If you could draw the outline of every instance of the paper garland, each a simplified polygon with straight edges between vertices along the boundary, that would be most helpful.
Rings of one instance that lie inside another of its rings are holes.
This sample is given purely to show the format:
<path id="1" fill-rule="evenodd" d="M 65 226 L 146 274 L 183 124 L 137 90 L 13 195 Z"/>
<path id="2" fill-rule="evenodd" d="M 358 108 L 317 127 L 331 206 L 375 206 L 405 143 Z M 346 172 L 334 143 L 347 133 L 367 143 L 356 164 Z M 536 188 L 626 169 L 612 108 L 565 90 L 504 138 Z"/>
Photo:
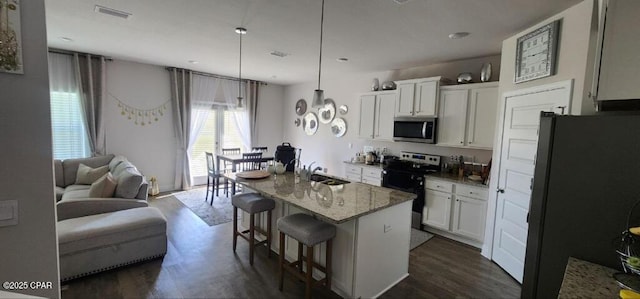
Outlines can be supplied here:
<path id="1" fill-rule="evenodd" d="M 112 97 L 117 101 L 117 105 L 121 111 L 121 115 L 134 122 L 134 124 L 143 126 L 147 125 L 151 125 L 153 122 L 157 122 L 160 118 L 164 116 L 167 109 L 167 106 L 170 102 L 170 100 L 165 101 L 162 105 L 149 109 L 142 109 L 131 106 L 125 103 L 114 95 L 108 94 Z"/>

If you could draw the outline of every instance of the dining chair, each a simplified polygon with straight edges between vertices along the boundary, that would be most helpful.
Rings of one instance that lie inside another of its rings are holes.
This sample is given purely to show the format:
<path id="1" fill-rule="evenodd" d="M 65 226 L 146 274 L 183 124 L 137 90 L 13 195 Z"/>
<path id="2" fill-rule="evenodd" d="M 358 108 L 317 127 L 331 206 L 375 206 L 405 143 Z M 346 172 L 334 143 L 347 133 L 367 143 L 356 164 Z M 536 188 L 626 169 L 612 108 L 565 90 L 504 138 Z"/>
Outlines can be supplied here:
<path id="1" fill-rule="evenodd" d="M 209 196 L 209 192 L 211 192 L 211 201 L 210 205 L 213 205 L 214 195 L 215 189 L 220 187 L 216 185 L 219 183 L 220 174 L 216 170 L 215 160 L 213 154 L 209 152 L 205 152 L 206 156 L 207 166 L 207 192 L 205 196 L 205 200 L 206 202 Z"/>
<path id="2" fill-rule="evenodd" d="M 264 153 L 268 151 L 268 147 L 252 147 L 252 152 L 260 152 Z"/>
<path id="3" fill-rule="evenodd" d="M 268 152 L 268 147 L 252 147 L 252 152 L 257 152 L 264 153 Z M 262 164 L 261 162 L 260 168 L 263 169 L 267 167 L 267 162 L 263 162 Z"/>
<path id="4" fill-rule="evenodd" d="M 221 154 L 224 155 L 239 155 L 241 152 L 241 148 L 222 148 L 221 150 Z M 232 172 L 232 165 L 230 162 L 224 161 L 223 163 L 221 172 L 228 173 Z M 228 180 L 225 177 L 224 183 L 224 187 L 225 195 L 228 196 L 229 186 Z"/>
<path id="5" fill-rule="evenodd" d="M 261 169 L 261 162 L 244 161 L 240 163 L 239 168 L 242 171 L 257 170 Z M 250 153 L 243 153 L 242 155 L 242 160 L 258 159 L 262 158 L 262 152 L 254 152 Z"/>

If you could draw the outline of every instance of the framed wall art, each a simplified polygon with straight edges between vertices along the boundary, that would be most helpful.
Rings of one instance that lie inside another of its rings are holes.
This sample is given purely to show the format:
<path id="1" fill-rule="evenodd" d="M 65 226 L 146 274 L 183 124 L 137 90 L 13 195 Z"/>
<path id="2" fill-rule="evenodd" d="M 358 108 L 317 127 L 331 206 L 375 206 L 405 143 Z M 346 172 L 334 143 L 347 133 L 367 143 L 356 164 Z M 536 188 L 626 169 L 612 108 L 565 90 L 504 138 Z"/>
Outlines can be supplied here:
<path id="1" fill-rule="evenodd" d="M 0 72 L 23 74 L 22 46 L 21 37 L 20 2 L 19 0 L 0 0 Z"/>

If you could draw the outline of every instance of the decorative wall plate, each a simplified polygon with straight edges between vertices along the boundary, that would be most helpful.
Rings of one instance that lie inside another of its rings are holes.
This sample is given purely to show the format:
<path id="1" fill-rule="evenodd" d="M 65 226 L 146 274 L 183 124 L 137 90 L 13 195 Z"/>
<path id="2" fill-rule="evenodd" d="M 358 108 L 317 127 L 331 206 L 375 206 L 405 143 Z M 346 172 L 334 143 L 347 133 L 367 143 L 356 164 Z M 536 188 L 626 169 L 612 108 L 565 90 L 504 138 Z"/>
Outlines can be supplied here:
<path id="1" fill-rule="evenodd" d="M 335 118 L 331 123 L 331 130 L 332 134 L 336 137 L 343 137 L 347 130 L 347 126 L 345 120 L 342 118 Z"/>
<path id="2" fill-rule="evenodd" d="M 318 112 L 320 120 L 321 123 L 325 124 L 329 124 L 334 118 L 336 114 L 336 110 L 335 103 L 332 99 L 328 98 L 324 100 L 324 107 L 320 108 L 319 108 Z"/>
<path id="3" fill-rule="evenodd" d="M 303 99 L 299 99 L 296 103 L 295 110 L 297 115 L 301 116 L 305 114 L 307 110 L 307 104 L 305 100 Z"/>
<path id="4" fill-rule="evenodd" d="M 347 114 L 348 110 L 348 106 L 346 105 L 341 105 L 338 110 L 339 110 L 340 114 L 343 115 Z"/>
<path id="5" fill-rule="evenodd" d="M 314 135 L 317 131 L 319 125 L 317 115 L 312 112 L 308 112 L 304 117 L 302 123 L 304 132 L 309 136 Z"/>

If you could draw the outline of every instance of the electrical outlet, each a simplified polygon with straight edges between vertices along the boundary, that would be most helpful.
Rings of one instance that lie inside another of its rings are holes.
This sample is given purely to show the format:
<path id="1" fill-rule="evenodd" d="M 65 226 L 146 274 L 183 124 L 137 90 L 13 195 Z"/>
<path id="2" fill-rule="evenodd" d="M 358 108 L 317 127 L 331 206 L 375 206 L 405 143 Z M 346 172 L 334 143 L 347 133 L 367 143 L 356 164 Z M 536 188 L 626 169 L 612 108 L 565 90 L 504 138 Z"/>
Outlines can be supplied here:
<path id="1" fill-rule="evenodd" d="M 353 145 L 352 143 L 348 143 L 348 148 L 351 149 L 352 149 Z"/>
<path id="2" fill-rule="evenodd" d="M 323 172 L 326 173 L 328 172 L 328 168 L 323 168 Z"/>
<path id="3" fill-rule="evenodd" d="M 392 228 L 391 225 L 389 225 L 385 224 L 384 227 L 384 233 L 386 233 L 390 231 L 391 231 Z"/>

